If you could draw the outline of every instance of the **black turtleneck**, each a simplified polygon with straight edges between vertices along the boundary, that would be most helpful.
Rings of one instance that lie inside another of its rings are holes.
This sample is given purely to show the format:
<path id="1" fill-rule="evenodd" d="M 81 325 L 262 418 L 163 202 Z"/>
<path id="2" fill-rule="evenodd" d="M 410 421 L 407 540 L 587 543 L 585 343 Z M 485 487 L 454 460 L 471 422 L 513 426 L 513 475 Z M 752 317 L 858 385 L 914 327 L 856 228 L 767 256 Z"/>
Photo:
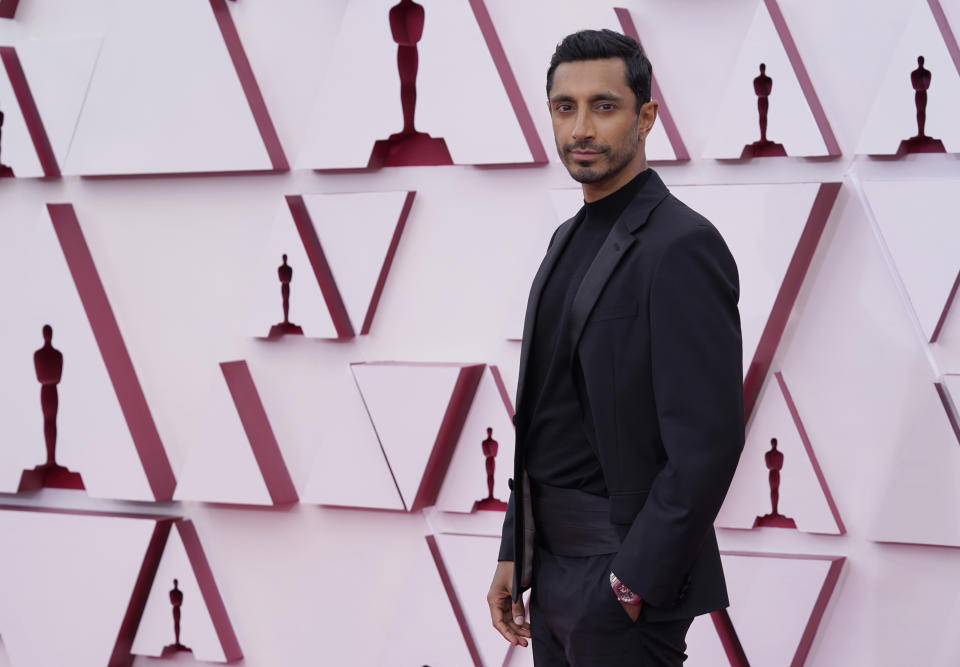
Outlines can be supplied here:
<path id="1" fill-rule="evenodd" d="M 600 464 L 586 437 L 573 378 L 570 374 L 572 349 L 569 343 L 558 345 L 559 333 L 566 326 L 573 298 L 585 274 L 611 229 L 623 211 L 648 180 L 651 171 L 647 168 L 615 192 L 599 200 L 585 204 L 577 216 L 576 227 L 544 286 L 537 311 L 526 381 L 530 383 L 525 391 L 535 399 L 525 443 L 525 458 L 527 474 L 535 482 L 561 488 L 575 488 L 599 495 L 608 495 Z"/>

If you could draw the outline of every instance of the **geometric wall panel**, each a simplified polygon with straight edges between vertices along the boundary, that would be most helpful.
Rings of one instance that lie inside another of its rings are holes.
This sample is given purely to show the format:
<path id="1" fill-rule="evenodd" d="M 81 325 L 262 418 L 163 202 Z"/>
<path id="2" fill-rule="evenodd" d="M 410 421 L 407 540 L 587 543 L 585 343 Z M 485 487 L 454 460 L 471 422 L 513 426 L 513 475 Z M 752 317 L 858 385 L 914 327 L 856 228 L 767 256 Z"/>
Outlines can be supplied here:
<path id="1" fill-rule="evenodd" d="M 109 25 L 64 171 L 69 174 L 121 175 L 125 174 L 244 171 L 274 168 L 258 124 L 210 3 L 193 0 L 171 0 L 161 4 L 140 0 L 111 4 Z"/>
<path id="2" fill-rule="evenodd" d="M 397 487 L 352 373 L 348 368 L 332 399 L 336 403 L 329 412 L 334 417 L 323 425 L 314 464 L 301 498 L 302 502 L 338 506 L 401 511 L 405 509 Z"/>
<path id="3" fill-rule="evenodd" d="M 129 665 L 129 642 L 135 629 L 135 619 L 143 601 L 140 589 L 147 574 L 158 536 L 163 534 L 163 524 L 151 519 L 96 516 L 29 511 L 0 510 L 0 534 L 8 536 L 0 553 L 0 633 L 11 663 L 17 667 L 46 667 L 66 665 Z"/>
<path id="4" fill-rule="evenodd" d="M 780 154 L 794 156 L 839 156 L 840 150 L 776 0 L 764 0 L 758 6 L 736 62 L 727 75 L 728 83 L 718 103 L 717 130 L 711 133 L 703 156 L 708 158 L 727 159 L 751 157 L 753 153 L 745 148 L 761 139 L 758 104 L 760 99 L 754 89 L 755 79 L 766 75 L 772 85 L 768 98 L 766 140 L 782 146 Z M 760 64 L 765 65 L 765 72 L 761 74 Z"/>
<path id="5" fill-rule="evenodd" d="M 171 596 L 180 598 L 180 644 L 188 648 L 196 660 L 208 662 L 228 662 L 241 659 L 242 654 L 210 567 L 199 540 L 196 529 L 191 521 L 178 521 L 174 523 L 176 530 L 171 530 L 159 562 L 131 650 L 133 654 L 159 657 L 175 653 L 176 636 Z M 174 587 L 181 595 L 173 593 Z"/>
<path id="6" fill-rule="evenodd" d="M 434 504 L 463 428 L 466 416 L 484 371 L 484 364 L 375 362 L 353 363 L 351 368 L 406 509 L 413 512 Z"/>
<path id="7" fill-rule="evenodd" d="M 0 70 L 0 98 L 5 104 L 2 153 L 0 159 L 5 167 L 11 168 L 16 176 L 41 176 L 56 177 L 61 174 L 29 84 L 26 77 L 15 47 L 0 46 L 0 60 L 3 66 Z"/>
<path id="8" fill-rule="evenodd" d="M 461 667 L 473 666 L 481 667 L 476 651 L 468 643 L 469 632 L 462 620 L 462 612 L 453 610 L 448 590 L 449 578 L 439 577 L 436 557 L 429 541 L 424 541 L 419 548 L 412 568 L 403 578 L 406 582 L 399 597 L 393 600 L 395 611 L 386 633 L 384 653 L 376 665 L 447 665 Z M 430 636 L 428 641 L 423 634 L 423 620 L 430 617 Z M 492 551 L 488 565 L 495 563 L 495 555 Z"/>
<path id="9" fill-rule="evenodd" d="M 890 54 L 886 71 L 869 115 L 866 119 L 857 147 L 857 153 L 877 155 L 897 155 L 901 141 L 918 135 L 917 103 L 911 77 L 912 72 L 918 69 L 918 57 L 923 56 L 923 68 L 931 74 L 925 110 L 926 117 L 923 132 L 925 136 L 940 140 L 946 152 L 960 152 L 960 128 L 956 122 L 960 109 L 960 54 L 950 54 L 951 48 L 956 49 L 956 39 L 945 18 L 941 4 L 938 0 L 914 0 L 914 9 L 895 48 L 884 52 Z"/>
<path id="10" fill-rule="evenodd" d="M 489 164 L 546 163 L 547 157 L 519 90 L 483 0 L 457 0 L 450 2 L 425 2 L 421 37 L 409 36 L 420 65 L 415 69 L 415 130 L 444 141 L 449 154 L 444 162 L 428 161 L 424 163 Z M 396 0 L 350 0 L 333 51 L 338 57 L 329 61 L 310 121 L 306 141 L 297 161 L 297 167 L 319 169 L 357 169 L 380 166 L 371 156 L 374 144 L 404 129 L 397 44 L 389 16 Z M 467 99 L 484 99 L 484 104 L 463 104 Z M 350 99 L 349 105 L 332 101 Z M 352 62 L 352 67 L 343 67 L 342 62 Z"/>
<path id="11" fill-rule="evenodd" d="M 960 181 L 946 180 L 926 180 L 922 181 L 864 181 L 862 185 L 876 220 L 927 340 L 934 343 L 938 339 L 954 300 L 960 276 L 960 233 L 950 212 L 960 208 Z"/>
<path id="12" fill-rule="evenodd" d="M 43 326 L 52 326 L 51 346 L 62 354 L 62 374 L 56 388 L 56 407 L 52 422 L 55 426 L 55 461 L 81 476 L 89 496 L 144 500 L 166 500 L 172 496 L 175 480 L 136 374 L 74 210 L 70 204 L 49 205 L 35 227 L 30 248 L 16 248 L 4 259 L 18 269 L 12 275 L 33 276 L 28 289 L 4 290 L 0 302 L 9 321 L 0 355 L 3 381 L 0 385 L 0 405 L 8 445 L 0 449 L 0 489 L 16 493 L 21 472 L 45 462 L 46 441 L 39 383 L 33 354 L 44 345 Z"/>
<path id="13" fill-rule="evenodd" d="M 772 484 L 765 459 L 772 448 L 771 437 L 777 440 L 776 450 L 782 455 L 778 475 L 778 505 L 776 514 L 791 519 L 799 531 L 826 534 L 843 534 L 845 529 L 791 395 L 781 373 L 777 371 L 764 388 L 750 423 L 741 460 L 715 525 L 727 528 L 752 528 L 757 526 L 758 518 L 771 513 Z"/>
<path id="14" fill-rule="evenodd" d="M 742 328 L 744 385 L 746 414 L 750 414 L 775 352 L 840 188 L 841 183 L 789 183 L 775 184 L 671 186 L 670 190 L 679 199 L 712 222 L 721 233 L 737 264 L 740 283 L 739 310 Z M 579 189 L 551 190 L 551 197 L 558 219 L 564 220 L 583 206 L 582 193 Z"/>
<path id="15" fill-rule="evenodd" d="M 503 665 L 511 646 L 502 636 L 491 627 L 490 611 L 486 598 L 493 565 L 496 561 L 500 542 L 500 536 L 436 534 L 426 538 L 453 609 L 475 664 L 481 667 Z M 528 647 L 519 651 L 530 651 Z"/>
<path id="16" fill-rule="evenodd" d="M 286 264 L 293 272 L 290 287 L 288 322 L 298 326 L 307 337 L 348 338 L 369 332 L 397 248 L 412 205 L 415 192 L 385 192 L 287 196 L 285 205 L 275 221 L 260 264 L 249 329 L 254 335 L 266 336 L 272 326 L 283 322 L 283 299 L 278 278 L 278 268 L 286 254 Z"/>
<path id="17" fill-rule="evenodd" d="M 45 176 L 56 176 L 60 175 L 59 166 L 65 164 L 80 114 L 98 58 L 102 44 L 101 38 L 76 38 L 53 40 L 23 40 L 17 44 L 16 49 L 27 81 L 52 152 L 49 167 L 45 167 Z M 36 150 L 43 163 L 42 153 L 38 145 Z M 34 144 L 38 142 L 38 134 L 34 132 Z M 17 176 L 22 174 L 15 168 Z"/>
<path id="18" fill-rule="evenodd" d="M 219 378 L 215 377 L 207 394 L 209 403 L 206 407 L 207 432 L 203 442 L 194 443 L 181 474 L 174 499 L 224 503 L 280 506 L 297 502 L 297 494 L 246 360 L 219 363 Z"/>
<path id="19" fill-rule="evenodd" d="M 512 421 L 513 409 L 498 368 L 491 364 L 485 370 L 471 405 L 436 502 L 437 509 L 454 512 L 470 512 L 480 509 L 506 509 L 505 503 L 511 493 L 507 482 L 513 474 L 514 438 L 515 434 Z M 493 456 L 493 500 L 489 500 L 486 447 Z M 498 443 L 494 453 L 492 442 L 485 442 L 489 437 Z"/>
<path id="20" fill-rule="evenodd" d="M 731 604 L 727 611 L 750 665 L 801 667 L 805 662 L 825 611 L 838 581 L 845 559 L 837 556 L 794 555 L 744 552 L 722 552 L 722 558 Z"/>

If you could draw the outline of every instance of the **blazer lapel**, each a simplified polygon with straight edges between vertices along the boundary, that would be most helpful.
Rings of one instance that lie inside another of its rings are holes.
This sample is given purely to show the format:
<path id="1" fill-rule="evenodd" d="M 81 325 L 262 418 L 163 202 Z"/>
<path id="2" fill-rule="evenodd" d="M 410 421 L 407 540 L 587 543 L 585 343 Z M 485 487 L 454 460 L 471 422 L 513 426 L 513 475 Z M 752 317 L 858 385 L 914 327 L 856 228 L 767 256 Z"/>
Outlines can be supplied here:
<path id="1" fill-rule="evenodd" d="M 568 322 L 571 345 L 576 348 L 588 318 L 605 285 L 630 246 L 638 240 L 635 234 L 646 222 L 653 209 L 670 194 L 656 172 L 652 172 L 645 186 L 640 190 L 615 223 L 587 271 L 574 297 Z"/>
<path id="2" fill-rule="evenodd" d="M 529 350 L 532 340 L 534 327 L 540 299 L 544 287 L 553 268 L 568 242 L 582 214 L 582 210 L 578 214 L 564 222 L 558 229 L 555 237 L 543 260 L 533 281 L 528 299 L 523 328 L 516 407 L 517 415 L 523 405 L 524 384 L 529 358 Z"/>

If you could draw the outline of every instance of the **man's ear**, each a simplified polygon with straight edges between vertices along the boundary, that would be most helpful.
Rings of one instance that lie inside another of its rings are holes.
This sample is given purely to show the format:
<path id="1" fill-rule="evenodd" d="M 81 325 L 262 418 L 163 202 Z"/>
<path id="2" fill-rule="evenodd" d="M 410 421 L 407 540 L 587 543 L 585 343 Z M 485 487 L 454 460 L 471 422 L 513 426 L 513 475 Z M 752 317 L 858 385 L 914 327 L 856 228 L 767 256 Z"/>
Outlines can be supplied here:
<path id="1" fill-rule="evenodd" d="M 646 137 L 652 129 L 658 114 L 659 102 L 656 100 L 650 100 L 642 105 L 637 119 L 639 132 L 642 136 Z"/>

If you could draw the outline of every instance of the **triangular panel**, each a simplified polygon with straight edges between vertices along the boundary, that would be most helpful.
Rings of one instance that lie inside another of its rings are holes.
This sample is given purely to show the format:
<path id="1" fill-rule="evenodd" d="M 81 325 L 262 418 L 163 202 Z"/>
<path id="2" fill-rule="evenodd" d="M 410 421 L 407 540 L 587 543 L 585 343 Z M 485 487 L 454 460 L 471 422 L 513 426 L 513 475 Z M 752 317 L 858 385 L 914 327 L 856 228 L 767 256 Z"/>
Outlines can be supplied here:
<path id="1" fill-rule="evenodd" d="M 780 372 L 768 381 L 751 420 L 740 462 L 723 505 L 715 523 L 720 527 L 749 529 L 757 526 L 778 525 L 789 528 L 789 521 L 799 531 L 841 535 L 845 530 L 792 397 Z M 776 438 L 776 451 L 782 456 L 778 468 L 776 460 L 769 464 L 777 471 L 775 476 L 767 463 L 767 458 L 774 458 L 772 441 Z M 776 485 L 778 512 L 772 511 L 772 497 Z"/>
<path id="2" fill-rule="evenodd" d="M 195 500 L 211 502 L 262 505 L 283 505 L 297 501 L 297 495 L 246 361 L 221 362 L 217 375 L 221 377 L 211 377 L 206 427 L 208 434 L 202 443 L 196 443 L 185 464 L 175 496 L 179 500 Z"/>
<path id="3" fill-rule="evenodd" d="M 837 582 L 845 557 L 773 554 L 738 552 L 724 552 L 722 560 L 730 598 L 729 615 L 750 665 L 801 667 L 805 661 Z"/>
<path id="4" fill-rule="evenodd" d="M 505 510 L 510 493 L 508 481 L 513 474 L 515 434 L 512 421 L 513 409 L 498 368 L 491 365 L 485 371 L 470 408 L 437 500 L 437 508 L 444 511 L 469 512 L 479 509 Z M 488 474 L 493 477 L 493 500 L 489 499 Z M 489 459 L 493 462 L 492 471 L 487 468 Z M 495 454 L 492 440 L 497 443 Z M 488 427 L 492 431 L 488 437 Z"/>
<path id="5" fill-rule="evenodd" d="M 427 157 L 413 164 L 503 164 L 546 162 L 546 155 L 518 89 L 495 30 L 482 0 L 459 0 L 455 2 L 424 2 L 422 37 L 415 44 L 419 65 L 414 74 L 416 93 L 414 129 L 446 144 L 446 158 Z M 333 51 L 339 57 L 329 63 L 309 125 L 306 143 L 298 159 L 298 167 L 321 169 L 355 169 L 378 165 L 370 160 L 374 144 L 403 129 L 397 49 L 389 16 L 396 0 L 350 0 Z M 486 102 L 481 105 L 463 105 L 462 100 L 482 97 Z M 332 104 L 330 99 L 352 99 L 351 105 Z M 351 61 L 359 67 L 347 68 L 339 66 L 340 61 Z M 486 127 L 481 134 L 469 128 Z"/>
<path id="6" fill-rule="evenodd" d="M 42 333 L 44 325 L 52 326 L 52 347 L 62 354 L 63 366 L 57 389 L 55 456 L 57 463 L 81 475 L 87 492 L 93 496 L 141 500 L 170 499 L 176 482 L 144 395 L 73 208 L 70 204 L 50 205 L 37 226 L 31 247 L 10 259 L 23 275 L 36 275 L 28 290 L 6 291 L 4 308 L 15 325 L 8 327 L 6 344 L 2 350 L 5 381 L 0 389 L 11 447 L 3 448 L 0 487 L 15 493 L 21 470 L 41 464 L 46 460 L 40 386 L 34 365 L 34 353 L 45 345 Z"/>
<path id="7" fill-rule="evenodd" d="M 945 21 L 939 26 L 934 10 L 941 4 L 932 0 L 914 0 L 914 9 L 907 22 L 899 42 L 890 52 L 886 71 L 858 141 L 857 152 L 863 154 L 890 155 L 899 153 L 901 141 L 918 135 L 918 109 L 911 74 L 918 69 L 918 57 L 923 56 L 923 66 L 930 74 L 925 113 L 924 135 L 940 141 L 947 152 L 960 152 L 960 131 L 955 120 L 960 110 L 960 65 L 950 53 L 944 38 L 955 39 Z"/>
<path id="8" fill-rule="evenodd" d="M 178 521 L 169 536 L 160 559 L 131 650 L 132 654 L 159 657 L 179 652 L 166 647 L 176 647 L 172 596 L 179 598 L 180 645 L 189 648 L 192 656 L 197 660 L 207 662 L 228 662 L 242 658 L 242 654 L 210 567 L 199 541 L 196 529 L 191 521 Z M 174 587 L 180 595 L 173 593 Z"/>
<path id="9" fill-rule="evenodd" d="M 266 170 L 274 168 L 210 3 L 191 0 L 175 0 L 158 5 L 145 0 L 117 3 L 111 10 L 111 20 L 78 125 L 65 170 L 69 174 L 117 174 L 207 172 Z"/>
<path id="10" fill-rule="evenodd" d="M 11 663 L 19 667 L 45 667 L 49 665 L 106 665 L 123 652 L 125 634 L 129 631 L 127 616 L 136 615 L 138 593 L 159 526 L 155 520 L 7 510 L 0 512 L 0 534 L 14 537 L 6 540 L 0 555 L 0 633 Z"/>
<path id="11" fill-rule="evenodd" d="M 27 80 L 16 48 L 0 46 L 0 100 L 4 104 L 0 109 L 4 115 L 2 131 L 3 135 L 0 156 L 0 175 L 9 175 L 7 168 L 13 170 L 13 175 L 24 177 L 56 176 L 60 174 L 55 160 L 50 161 L 54 154 L 49 149 L 49 142 Z"/>
<path id="12" fill-rule="evenodd" d="M 413 363 L 377 362 L 352 364 L 353 373 L 406 507 L 411 512 L 434 504 L 483 371 L 483 364 Z"/>
<path id="13" fill-rule="evenodd" d="M 954 299 L 960 268 L 960 232 L 944 212 L 960 208 L 960 182 L 947 180 L 926 180 L 922 181 L 868 181 L 863 183 L 863 188 L 877 223 L 927 339 L 934 342 L 938 339 Z"/>
<path id="14" fill-rule="evenodd" d="M 754 89 L 754 80 L 761 76 L 769 77 L 771 85 L 768 101 L 766 139 L 782 146 L 782 155 L 801 156 L 839 155 L 839 149 L 779 8 L 774 0 L 760 1 L 738 57 L 728 74 L 728 82 L 724 93 L 717 103 L 717 131 L 711 132 L 703 157 L 726 159 L 746 157 L 745 147 L 761 139 L 759 99 Z M 766 70 L 761 74 L 761 63 Z"/>
<path id="15" fill-rule="evenodd" d="M 348 369 L 339 390 L 335 395 L 336 405 L 327 414 L 334 416 L 324 424 L 315 462 L 301 501 L 308 503 L 376 509 L 405 510 L 404 505 L 359 392 L 352 372 Z"/>

